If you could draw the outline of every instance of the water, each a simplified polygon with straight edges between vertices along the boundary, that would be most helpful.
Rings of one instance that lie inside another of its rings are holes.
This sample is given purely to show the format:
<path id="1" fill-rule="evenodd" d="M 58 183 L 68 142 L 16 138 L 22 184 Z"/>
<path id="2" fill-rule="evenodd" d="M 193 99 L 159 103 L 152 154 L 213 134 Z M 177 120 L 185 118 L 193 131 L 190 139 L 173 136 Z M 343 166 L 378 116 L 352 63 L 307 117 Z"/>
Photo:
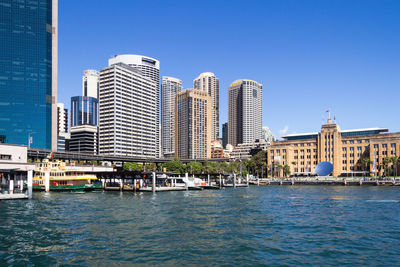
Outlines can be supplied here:
<path id="1" fill-rule="evenodd" d="M 79 194 L 67 193 L 36 193 L 32 201 L 0 201 L 0 265 L 77 265 L 81 266 L 130 265 L 286 265 L 292 266 L 303 265 L 349 265 L 364 266 L 383 265 L 387 266 L 400 265 L 400 187 L 288 186 L 255 187 L 202 191 L 151 193 L 112 192 Z"/>

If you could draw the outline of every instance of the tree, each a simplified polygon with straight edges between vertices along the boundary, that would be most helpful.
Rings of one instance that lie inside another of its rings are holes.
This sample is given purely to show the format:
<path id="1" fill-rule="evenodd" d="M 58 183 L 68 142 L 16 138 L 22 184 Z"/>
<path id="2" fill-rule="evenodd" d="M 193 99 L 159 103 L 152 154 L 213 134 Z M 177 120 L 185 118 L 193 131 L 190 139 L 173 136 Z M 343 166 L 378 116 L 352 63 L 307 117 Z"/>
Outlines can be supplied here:
<path id="1" fill-rule="evenodd" d="M 136 162 L 125 162 L 123 166 L 123 170 L 127 171 L 138 172 L 142 170 L 142 165 L 141 165 Z"/>
<path id="2" fill-rule="evenodd" d="M 167 169 L 167 171 L 173 172 L 175 173 L 184 174 L 186 170 L 186 166 L 180 161 L 180 159 L 175 157 L 173 160 L 162 164 L 162 167 Z"/>
<path id="3" fill-rule="evenodd" d="M 286 176 L 290 175 L 290 166 L 286 164 L 283 166 L 283 172 L 285 177 L 288 177 Z"/>
<path id="4" fill-rule="evenodd" d="M 148 171 L 156 171 L 157 169 L 157 165 L 153 162 L 146 162 L 144 165 L 145 170 Z"/>
<path id="5" fill-rule="evenodd" d="M 364 164 L 364 171 L 365 173 L 370 169 L 368 168 L 372 161 L 367 157 L 364 157 L 362 160 L 362 161 Z M 364 177 L 365 179 L 365 175 L 364 173 Z"/>
<path id="6" fill-rule="evenodd" d="M 199 162 L 189 162 L 186 166 L 188 171 L 189 170 L 192 172 L 190 173 L 194 173 L 198 174 L 202 173 L 203 167 L 203 165 Z"/>
<path id="7" fill-rule="evenodd" d="M 383 158 L 383 163 L 384 177 L 386 177 L 388 168 L 389 160 L 390 162 L 389 158 L 385 158 L 384 160 Z"/>
<path id="8" fill-rule="evenodd" d="M 259 152 L 250 158 L 249 165 L 257 174 L 259 177 L 260 173 L 263 175 L 264 169 L 267 165 L 266 162 L 267 158 L 267 154 L 266 151 L 259 151 Z"/>
<path id="9" fill-rule="evenodd" d="M 393 176 L 396 177 L 397 175 L 397 165 L 399 162 L 399 157 L 397 156 L 391 156 L 393 157 L 389 157 L 391 158 L 389 159 L 392 164 L 393 168 Z"/>
<path id="10" fill-rule="evenodd" d="M 278 164 L 276 165 L 278 173 L 278 177 L 280 177 L 280 170 L 284 167 L 280 164 Z"/>

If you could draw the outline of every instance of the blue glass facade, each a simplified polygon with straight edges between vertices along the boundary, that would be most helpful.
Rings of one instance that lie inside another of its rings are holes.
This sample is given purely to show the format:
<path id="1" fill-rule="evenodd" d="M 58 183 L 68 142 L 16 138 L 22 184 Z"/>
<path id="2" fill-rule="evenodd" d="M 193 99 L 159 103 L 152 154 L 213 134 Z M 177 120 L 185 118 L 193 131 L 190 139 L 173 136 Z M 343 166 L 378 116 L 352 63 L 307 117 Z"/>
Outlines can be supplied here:
<path id="1" fill-rule="evenodd" d="M 71 98 L 71 127 L 86 124 L 98 126 L 98 100 L 97 98 L 82 96 L 76 96 Z"/>
<path id="2" fill-rule="evenodd" d="M 51 149 L 51 112 L 52 88 L 52 0 L 0 0 L 0 136 L 6 143 L 27 145 L 29 136 L 32 137 L 31 147 Z"/>

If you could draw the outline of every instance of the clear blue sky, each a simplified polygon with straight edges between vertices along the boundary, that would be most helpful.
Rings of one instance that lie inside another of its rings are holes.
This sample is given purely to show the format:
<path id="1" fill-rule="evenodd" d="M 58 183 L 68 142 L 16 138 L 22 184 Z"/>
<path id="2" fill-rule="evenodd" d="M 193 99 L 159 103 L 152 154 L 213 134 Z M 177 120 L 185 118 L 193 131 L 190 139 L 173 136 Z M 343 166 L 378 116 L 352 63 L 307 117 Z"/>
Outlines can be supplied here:
<path id="1" fill-rule="evenodd" d="M 85 69 L 100 69 L 106 67 L 110 57 L 117 54 L 142 54 L 160 60 L 161 75 L 176 77 L 182 79 L 184 88 L 193 88 L 193 79 L 202 72 L 214 72 L 220 80 L 220 123 L 226 122 L 228 117 L 227 90 L 230 83 L 239 78 L 253 79 L 263 84 L 263 125 L 269 126 L 278 138 L 282 129 L 287 129 L 286 133 L 319 131 L 326 110 L 330 108 L 342 130 L 372 127 L 386 127 L 393 131 L 400 131 L 399 105 L 400 101 L 400 0 L 320 1 L 183 1 L 83 0 L 59 1 L 59 89 L 58 102 L 64 102 L 70 110 L 70 96 L 81 95 L 81 77 Z"/>

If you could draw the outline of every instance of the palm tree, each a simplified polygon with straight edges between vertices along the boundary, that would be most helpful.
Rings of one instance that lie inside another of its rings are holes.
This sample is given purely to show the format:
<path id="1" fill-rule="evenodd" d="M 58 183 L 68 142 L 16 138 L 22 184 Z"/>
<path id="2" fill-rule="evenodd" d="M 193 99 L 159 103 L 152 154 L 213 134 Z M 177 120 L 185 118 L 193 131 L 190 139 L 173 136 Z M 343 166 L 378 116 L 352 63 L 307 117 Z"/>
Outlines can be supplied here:
<path id="1" fill-rule="evenodd" d="M 283 166 L 283 168 L 284 176 L 287 177 L 287 175 L 290 175 L 290 166 L 286 164 Z"/>
<path id="2" fill-rule="evenodd" d="M 369 168 L 368 168 L 369 166 L 372 162 L 369 158 L 365 157 L 362 159 L 362 163 L 363 162 L 365 167 L 364 170 L 364 177 L 365 179 L 365 174 Z"/>
<path id="3" fill-rule="evenodd" d="M 399 161 L 399 157 L 395 156 L 393 156 L 389 158 L 389 161 L 392 163 L 393 169 L 394 172 L 393 173 L 395 179 L 397 175 L 397 165 Z"/>
<path id="4" fill-rule="evenodd" d="M 383 166 L 384 172 L 384 176 L 385 178 L 387 174 L 387 170 L 390 159 L 389 158 L 385 158 L 384 160 L 383 158 Z"/>

